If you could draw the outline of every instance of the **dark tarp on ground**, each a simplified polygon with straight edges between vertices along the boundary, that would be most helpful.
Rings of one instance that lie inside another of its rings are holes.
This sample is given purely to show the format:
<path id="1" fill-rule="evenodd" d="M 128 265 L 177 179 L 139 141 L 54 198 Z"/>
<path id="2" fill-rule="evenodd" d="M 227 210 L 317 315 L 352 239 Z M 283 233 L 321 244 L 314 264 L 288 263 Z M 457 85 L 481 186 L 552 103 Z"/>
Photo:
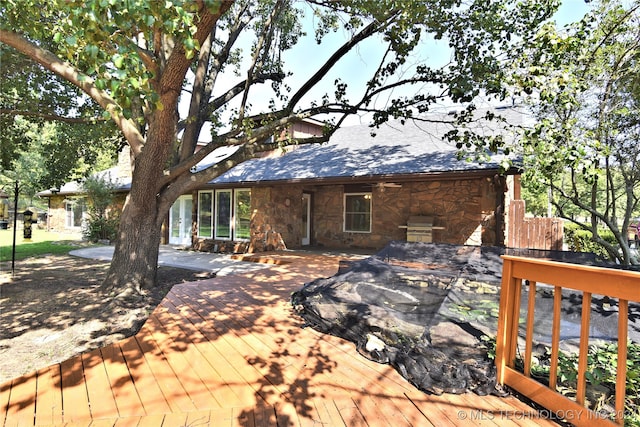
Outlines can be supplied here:
<path id="1" fill-rule="evenodd" d="M 342 337 L 355 343 L 358 351 L 367 358 L 394 366 L 404 377 L 421 390 L 432 393 L 461 393 L 472 391 L 478 394 L 503 393 L 496 385 L 494 363 L 488 357 L 482 336 L 495 336 L 498 312 L 503 248 L 466 246 L 426 243 L 392 242 L 376 255 L 361 261 L 341 263 L 340 271 L 333 277 L 314 280 L 292 295 L 292 306 L 308 325 L 322 332 Z M 582 264 L 601 265 L 592 254 L 580 254 L 552 251 L 518 251 L 510 250 L 510 254 L 532 256 Z"/>

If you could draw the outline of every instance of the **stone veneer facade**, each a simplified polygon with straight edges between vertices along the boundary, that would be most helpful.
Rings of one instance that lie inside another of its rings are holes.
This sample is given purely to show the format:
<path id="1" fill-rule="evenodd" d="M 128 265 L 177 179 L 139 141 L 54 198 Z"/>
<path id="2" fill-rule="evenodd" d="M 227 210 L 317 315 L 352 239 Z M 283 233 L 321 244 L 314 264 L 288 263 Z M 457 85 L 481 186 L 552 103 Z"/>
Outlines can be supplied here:
<path id="1" fill-rule="evenodd" d="M 350 185 L 336 184 L 316 185 L 292 183 L 268 186 L 251 187 L 252 218 L 251 223 L 251 240 L 247 242 L 216 241 L 196 237 L 197 223 L 197 191 L 194 195 L 193 220 L 193 248 L 203 251 L 238 252 L 255 252 L 301 248 L 303 233 L 303 193 L 311 196 L 311 245 L 339 249 L 358 248 L 381 249 L 391 240 L 406 240 L 406 229 L 398 228 L 406 224 L 409 216 L 433 216 L 435 226 L 445 228 L 433 232 L 433 242 L 474 245 L 502 245 L 504 240 L 504 217 L 500 212 L 512 197 L 513 190 L 517 185 L 512 177 L 500 178 L 484 176 L 462 178 L 404 182 L 399 186 L 386 187 L 374 184 L 369 186 L 372 197 L 372 229 L 370 233 L 343 232 L 344 214 L 343 210 L 345 189 L 349 192 Z M 65 196 L 55 195 L 50 197 L 48 228 L 61 231 L 65 229 Z M 125 194 L 118 194 L 116 208 L 121 209 Z M 496 221 L 496 206 L 500 220 Z"/>
<path id="2" fill-rule="evenodd" d="M 303 193 L 311 194 L 311 245 L 331 248 L 360 248 L 381 249 L 391 240 L 406 240 L 406 229 L 398 227 L 406 224 L 409 216 L 433 216 L 435 225 L 445 229 L 433 231 L 433 242 L 474 245 L 503 245 L 504 228 L 503 207 L 509 197 L 504 178 L 485 177 L 402 183 L 401 187 L 372 186 L 372 229 L 370 233 L 343 232 L 343 210 L 345 185 L 313 185 L 287 184 L 252 188 L 252 204 L 251 241 L 247 250 L 254 252 L 268 250 L 293 249 L 302 247 L 303 226 L 302 219 L 304 206 L 302 200 Z M 496 208 L 501 219 L 496 222 Z"/>
<path id="3" fill-rule="evenodd" d="M 66 226 L 66 203 L 68 199 L 83 199 L 83 196 L 51 195 L 53 196 L 49 196 L 49 203 L 47 219 L 47 229 L 51 231 L 62 232 L 73 230 Z M 113 203 L 109 209 L 109 211 L 115 211 L 119 212 L 122 210 L 126 196 L 126 193 L 116 193 Z"/>

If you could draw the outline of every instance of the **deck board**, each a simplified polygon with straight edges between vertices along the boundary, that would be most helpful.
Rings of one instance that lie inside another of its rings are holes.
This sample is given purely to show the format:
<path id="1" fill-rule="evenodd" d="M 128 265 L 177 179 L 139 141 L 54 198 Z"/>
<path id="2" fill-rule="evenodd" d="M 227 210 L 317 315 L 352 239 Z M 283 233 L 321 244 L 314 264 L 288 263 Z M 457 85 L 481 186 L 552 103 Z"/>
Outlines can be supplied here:
<path id="1" fill-rule="evenodd" d="M 198 375 L 204 385 L 215 400 L 218 407 L 226 407 L 238 405 L 240 401 L 230 388 L 226 386 L 222 377 L 215 367 L 217 361 L 213 358 L 207 358 L 206 339 L 196 330 L 190 330 L 184 320 L 178 321 L 174 318 L 166 315 L 175 311 L 170 309 L 164 316 L 157 317 L 165 329 L 167 334 L 172 338 L 174 342 L 184 347 L 183 355 L 189 364 L 190 369 Z M 210 409 L 211 404 L 205 406 Z M 164 307 L 169 307 L 167 302 Z"/>
<path id="2" fill-rule="evenodd" d="M 178 377 L 167 360 L 164 354 L 158 347 L 156 342 L 152 338 L 147 325 L 144 325 L 140 332 L 135 336 L 135 340 L 152 372 L 155 381 L 170 407 L 172 413 L 195 411 L 196 408 L 184 389 Z"/>
<path id="3" fill-rule="evenodd" d="M 100 405 L 92 404 L 91 411 L 93 419 L 108 418 L 114 414 L 118 414 L 118 410 L 115 398 L 113 393 L 103 393 L 104 390 L 111 390 L 109 377 L 108 377 L 100 350 L 98 349 L 82 355 L 83 368 L 85 372 L 85 378 L 90 402 L 100 402 Z M 38 399 L 38 408 L 42 400 Z"/>
<path id="4" fill-rule="evenodd" d="M 256 383 L 260 377 L 259 372 L 253 367 L 245 363 L 241 353 L 237 350 L 238 345 L 233 339 L 233 337 L 221 337 L 211 325 L 211 322 L 199 323 L 199 329 L 203 337 L 209 344 L 213 341 L 212 347 L 218 350 L 220 356 L 219 361 L 224 370 L 224 375 L 230 379 L 231 384 L 227 384 L 237 397 L 241 403 L 250 401 L 255 402 L 255 398 L 257 390 L 252 387 L 247 389 L 246 384 L 252 385 Z M 187 310 L 182 312 L 187 316 L 194 316 L 190 314 L 191 310 Z M 184 321 L 184 327 L 190 329 L 188 323 Z M 191 334 L 195 334 L 195 330 L 191 330 Z M 199 318 L 193 319 L 202 322 Z"/>
<path id="5" fill-rule="evenodd" d="M 312 278 L 331 276 L 337 269 L 339 258 L 309 253 L 270 254 L 277 262 L 261 270 L 176 285 L 151 315 L 136 335 L 0 385 L 0 426 L 44 425 L 129 426 L 297 426 L 449 426 L 464 425 L 511 426 L 556 425 L 549 421 L 532 417 L 500 416 L 504 414 L 536 414 L 535 410 L 513 397 L 479 396 L 473 394 L 430 396 L 415 389 L 390 366 L 377 364 L 360 356 L 352 343 L 303 327 L 303 321 L 294 314 L 289 302 L 290 293 Z"/>
<path id="6" fill-rule="evenodd" d="M 148 363 L 136 340 L 133 337 L 120 341 L 120 348 L 124 359 L 127 363 L 131 377 L 134 381 L 134 385 L 138 396 L 146 414 L 163 414 L 172 412 L 170 407 L 159 385 L 155 379 L 153 372 Z"/>
<path id="7" fill-rule="evenodd" d="M 113 344 L 100 349 L 110 384 L 117 384 L 117 387 L 112 387 L 113 394 L 118 411 L 119 417 L 133 417 L 146 415 L 142 402 L 129 371 L 129 367 L 122 354 L 119 344 Z M 128 363 L 134 365 L 138 361 L 130 360 Z"/>
<path id="8" fill-rule="evenodd" d="M 5 422 L 5 426 L 14 426 L 29 425 L 29 423 L 34 423 L 35 411 L 35 402 L 31 397 L 37 392 L 37 384 L 36 373 L 22 376 L 11 381 L 10 399 Z"/>
<path id="9" fill-rule="evenodd" d="M 91 417 L 90 407 L 83 370 L 82 357 L 75 357 L 61 363 L 61 368 L 63 407 L 63 418 L 65 423 L 73 423 L 92 418 Z"/>
<path id="10" fill-rule="evenodd" d="M 35 418 L 36 425 L 59 424 L 63 422 L 62 403 L 62 394 L 60 386 L 60 365 L 55 365 L 42 369 L 37 372 L 37 402 Z"/>
<path id="11" fill-rule="evenodd" d="M 165 328 L 162 324 L 160 317 L 167 317 L 163 312 L 156 312 L 151 315 L 147 322 L 152 329 L 152 335 L 157 342 L 159 346 L 166 350 L 164 353 L 177 376 L 182 386 L 197 410 L 201 410 L 221 407 L 207 387 L 204 381 L 190 363 L 186 353 L 191 347 L 184 342 L 176 341 L 171 337 L 176 335 Z"/>

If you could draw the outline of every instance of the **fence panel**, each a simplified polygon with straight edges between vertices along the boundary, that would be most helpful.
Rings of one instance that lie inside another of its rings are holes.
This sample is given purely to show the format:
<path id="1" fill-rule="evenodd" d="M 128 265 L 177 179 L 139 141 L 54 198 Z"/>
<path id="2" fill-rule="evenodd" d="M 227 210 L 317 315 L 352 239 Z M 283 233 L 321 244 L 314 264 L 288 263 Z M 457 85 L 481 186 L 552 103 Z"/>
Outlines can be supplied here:
<path id="1" fill-rule="evenodd" d="M 563 242 L 563 221 L 558 218 L 525 218 L 526 206 L 524 200 L 513 200 L 510 205 L 509 211 L 507 237 L 507 247 L 548 250 L 562 250 Z"/>

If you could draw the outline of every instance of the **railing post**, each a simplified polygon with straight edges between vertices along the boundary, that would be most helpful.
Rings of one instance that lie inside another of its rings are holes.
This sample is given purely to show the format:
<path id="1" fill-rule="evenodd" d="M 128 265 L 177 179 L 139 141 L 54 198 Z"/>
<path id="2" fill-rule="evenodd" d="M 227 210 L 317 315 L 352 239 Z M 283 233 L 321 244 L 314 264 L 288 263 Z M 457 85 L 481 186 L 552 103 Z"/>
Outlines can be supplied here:
<path id="1" fill-rule="evenodd" d="M 512 352 L 510 349 L 511 344 L 509 339 L 512 335 L 512 312 L 509 308 L 513 301 L 513 295 L 515 287 L 515 281 L 512 276 L 512 270 L 513 262 L 510 260 L 503 260 L 503 272 L 501 285 L 499 311 L 499 315 L 496 340 L 496 358 L 495 360 L 497 372 L 497 383 L 503 385 L 505 381 L 504 375 L 505 367 L 512 362 L 507 360 Z"/>

